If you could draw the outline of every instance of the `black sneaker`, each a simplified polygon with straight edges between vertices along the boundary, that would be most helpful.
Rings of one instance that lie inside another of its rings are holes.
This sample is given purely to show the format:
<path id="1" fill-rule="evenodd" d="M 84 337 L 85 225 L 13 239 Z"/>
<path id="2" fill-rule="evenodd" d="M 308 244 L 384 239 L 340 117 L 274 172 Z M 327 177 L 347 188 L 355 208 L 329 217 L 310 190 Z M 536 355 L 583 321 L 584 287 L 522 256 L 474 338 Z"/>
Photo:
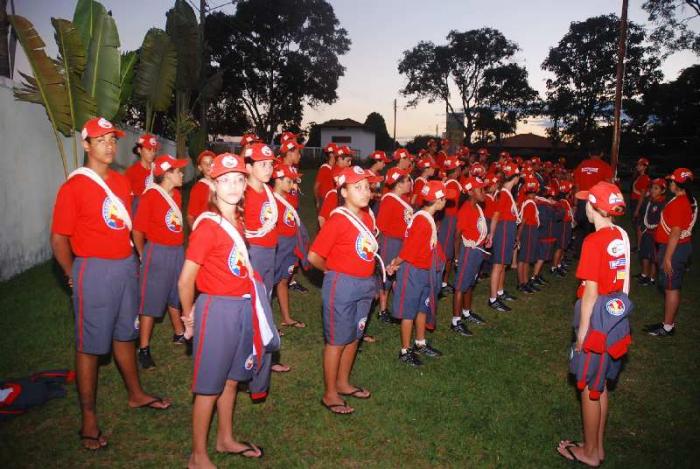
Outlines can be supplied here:
<path id="1" fill-rule="evenodd" d="M 186 344 L 187 340 L 185 339 L 184 334 L 173 334 L 172 341 L 173 344 L 178 345 L 182 345 Z"/>
<path id="2" fill-rule="evenodd" d="M 151 356 L 150 351 L 150 347 L 143 348 L 139 348 L 137 356 L 138 356 L 138 361 L 141 368 L 145 370 L 155 368 L 156 365 Z"/>
<path id="3" fill-rule="evenodd" d="M 663 327 L 663 322 L 658 322 L 660 323 L 648 324 L 642 327 L 644 332 L 649 332 L 657 329 L 661 327 Z"/>
<path id="4" fill-rule="evenodd" d="M 637 283 L 638 283 L 639 286 L 649 286 L 651 285 L 650 280 L 648 276 L 640 275 Z"/>
<path id="5" fill-rule="evenodd" d="M 552 269 L 551 268 L 550 273 L 553 275 L 558 277 L 563 278 L 565 277 L 567 273 L 563 268 L 559 267 L 556 267 Z"/>
<path id="6" fill-rule="evenodd" d="M 550 282 L 544 278 L 540 273 L 538 276 L 537 274 L 537 278 L 542 284 L 543 285 L 548 285 Z"/>
<path id="7" fill-rule="evenodd" d="M 528 288 L 532 291 L 536 293 L 541 291 L 541 288 L 535 284 L 533 280 L 532 279 L 527 282 Z"/>
<path id="8" fill-rule="evenodd" d="M 540 276 L 536 276 L 534 277 L 530 277 L 532 278 L 528 281 L 533 285 L 534 285 L 538 287 L 544 287 L 546 284 L 538 277 Z"/>
<path id="9" fill-rule="evenodd" d="M 301 284 L 295 281 L 291 282 L 290 282 L 288 286 L 289 290 L 295 291 L 301 293 L 307 293 L 308 289 Z"/>
<path id="10" fill-rule="evenodd" d="M 650 277 L 649 284 L 651 286 L 655 286 L 656 284 L 656 283 L 655 279 L 651 278 Z"/>
<path id="11" fill-rule="evenodd" d="M 393 318 L 391 314 L 390 314 L 388 310 L 383 310 L 385 311 L 380 311 L 378 314 L 378 319 L 384 323 L 387 324 L 396 324 L 400 323 L 400 320 Z"/>
<path id="12" fill-rule="evenodd" d="M 443 353 L 437 349 L 433 348 L 431 345 L 427 344 L 420 346 L 414 343 L 413 349 L 416 354 L 427 356 L 433 358 L 442 357 Z"/>
<path id="13" fill-rule="evenodd" d="M 492 302 L 489 300 L 488 302 L 488 306 L 493 309 L 500 312 L 508 312 L 512 310 L 513 309 L 506 305 L 498 298 L 496 300 Z"/>
<path id="14" fill-rule="evenodd" d="M 675 327 L 674 327 L 669 331 L 667 331 L 661 324 L 661 326 L 655 329 L 647 331 L 648 334 L 657 337 L 672 337 L 675 333 Z"/>
<path id="15" fill-rule="evenodd" d="M 454 292 L 455 291 L 453 286 L 448 283 L 449 284 L 447 284 L 441 288 L 440 294 L 444 296 L 445 295 L 453 294 Z"/>
<path id="16" fill-rule="evenodd" d="M 502 302 L 506 301 L 510 301 L 511 302 L 517 300 L 517 297 L 514 296 L 509 294 L 508 292 L 504 290 L 503 294 L 499 295 L 498 294 L 498 299 L 502 301 Z"/>
<path id="17" fill-rule="evenodd" d="M 471 331 L 468 330 L 463 317 L 463 319 L 459 321 L 456 325 L 453 324 L 450 326 L 451 330 L 465 337 L 469 337 L 474 335 Z"/>
<path id="18" fill-rule="evenodd" d="M 406 353 L 399 352 L 399 356 L 398 357 L 400 361 L 411 366 L 416 367 L 424 365 L 420 359 L 419 359 L 413 351 L 413 349 L 409 349 Z"/>
<path id="19" fill-rule="evenodd" d="M 477 314 L 473 312 L 471 312 L 469 316 L 466 316 L 462 315 L 462 321 L 470 322 L 476 325 L 482 325 L 486 324 L 486 321 L 481 317 Z"/>
<path id="20" fill-rule="evenodd" d="M 535 291 L 530 289 L 528 283 L 522 283 L 524 284 L 519 284 L 516 288 L 518 291 L 530 295 L 535 293 Z"/>

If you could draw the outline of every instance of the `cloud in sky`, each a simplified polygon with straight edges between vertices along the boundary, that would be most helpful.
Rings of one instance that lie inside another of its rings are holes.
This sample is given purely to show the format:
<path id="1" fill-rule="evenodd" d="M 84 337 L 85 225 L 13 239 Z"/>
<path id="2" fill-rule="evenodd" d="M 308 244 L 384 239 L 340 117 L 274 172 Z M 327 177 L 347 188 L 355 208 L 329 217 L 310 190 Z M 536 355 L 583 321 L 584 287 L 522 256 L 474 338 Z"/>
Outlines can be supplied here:
<path id="1" fill-rule="evenodd" d="M 444 104 L 421 104 L 415 108 L 404 109 L 406 101 L 398 93 L 404 83 L 396 68 L 403 52 L 425 39 L 441 44 L 450 30 L 468 30 L 487 26 L 497 28 L 509 39 L 521 46 L 514 60 L 528 69 L 530 85 L 543 95 L 548 74 L 539 68 L 550 47 L 555 45 L 567 31 L 570 23 L 603 14 L 619 13 L 621 2 L 609 0 L 564 1 L 558 0 L 442 0 L 433 2 L 414 0 L 330 0 L 340 23 L 347 30 L 352 43 L 349 53 L 340 58 L 347 71 L 338 84 L 338 102 L 306 110 L 304 122 L 320 122 L 334 118 L 351 118 L 361 121 L 371 112 L 376 111 L 383 115 L 391 132 L 393 124 L 393 100 L 398 98 L 397 137 L 402 141 L 418 134 L 431 134 L 445 130 Z M 101 0 L 106 8 L 112 11 L 118 25 L 123 50 L 132 50 L 139 47 L 147 30 L 152 27 L 165 28 L 165 12 L 174 5 L 172 0 Z M 50 17 L 72 18 L 75 0 L 21 0 L 15 2 L 17 13 L 30 19 L 47 43 L 49 54 L 56 54 Z M 699 61 L 691 52 L 673 54 L 662 65 L 666 81 L 675 79 L 680 70 Z M 545 120 L 537 119 L 520 125 L 517 131 L 543 134 Z M 632 21 L 644 24 L 647 17 L 640 7 L 641 2 L 631 2 L 629 16 Z M 20 50 L 17 62 L 18 68 L 26 72 L 28 68 Z M 221 5 L 224 0 L 210 0 L 209 5 Z M 231 14 L 235 7 L 227 6 L 221 10 Z"/>

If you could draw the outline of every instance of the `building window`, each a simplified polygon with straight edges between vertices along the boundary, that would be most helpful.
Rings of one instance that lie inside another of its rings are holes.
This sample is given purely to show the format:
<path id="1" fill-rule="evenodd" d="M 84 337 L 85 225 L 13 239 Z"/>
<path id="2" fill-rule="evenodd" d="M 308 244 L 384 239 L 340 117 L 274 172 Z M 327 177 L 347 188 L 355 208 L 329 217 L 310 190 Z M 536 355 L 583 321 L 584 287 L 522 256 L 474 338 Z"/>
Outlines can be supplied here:
<path id="1" fill-rule="evenodd" d="M 332 136 L 331 139 L 332 142 L 335 143 L 350 144 L 352 140 L 352 136 Z"/>

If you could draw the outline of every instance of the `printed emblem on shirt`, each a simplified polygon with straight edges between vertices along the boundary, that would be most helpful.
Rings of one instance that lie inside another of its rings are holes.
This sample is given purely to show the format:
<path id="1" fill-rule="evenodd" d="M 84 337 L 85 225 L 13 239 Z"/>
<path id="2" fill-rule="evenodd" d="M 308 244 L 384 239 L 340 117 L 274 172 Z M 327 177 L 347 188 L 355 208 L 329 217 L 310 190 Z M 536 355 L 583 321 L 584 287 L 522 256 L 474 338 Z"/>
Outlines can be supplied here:
<path id="1" fill-rule="evenodd" d="M 109 197 L 105 197 L 102 207 L 102 216 L 104 221 L 108 227 L 114 230 L 121 230 L 125 228 L 124 220 L 120 218 L 117 206 Z"/>
<path id="2" fill-rule="evenodd" d="M 247 272 L 244 261 L 242 255 L 236 247 L 235 244 L 229 255 L 228 262 L 228 266 L 232 274 L 238 277 L 247 277 Z"/>
<path id="3" fill-rule="evenodd" d="M 365 317 L 363 317 L 358 323 L 358 328 L 361 332 L 365 330 L 367 318 Z"/>
<path id="4" fill-rule="evenodd" d="M 295 225 L 295 220 L 292 212 L 289 208 L 285 208 L 284 216 L 283 217 L 283 221 L 286 225 L 290 227 L 294 227 Z"/>
<path id="5" fill-rule="evenodd" d="M 409 223 L 413 215 L 413 211 L 411 209 L 407 208 L 405 208 L 403 214 L 404 221 L 407 223 Z"/>
<path id="6" fill-rule="evenodd" d="M 254 365 L 254 355 L 252 354 L 250 354 L 245 361 L 244 366 L 245 369 L 248 370 L 252 370 Z"/>
<path id="7" fill-rule="evenodd" d="M 169 230 L 173 232 L 178 233 L 182 231 L 182 222 L 178 216 L 177 216 L 172 208 L 168 208 L 170 209 L 166 213 L 165 218 L 165 222 L 166 226 Z"/>
<path id="8" fill-rule="evenodd" d="M 610 256 L 615 257 L 619 257 L 625 255 L 625 243 L 620 239 L 615 239 L 609 243 L 607 247 L 607 252 Z"/>
<path id="9" fill-rule="evenodd" d="M 272 207 L 269 201 L 265 201 L 262 205 L 259 218 L 261 225 L 264 225 L 267 221 L 272 219 Z"/>
<path id="10" fill-rule="evenodd" d="M 624 314 L 625 310 L 625 304 L 620 298 L 615 298 L 608 301 L 605 306 L 606 310 L 610 315 L 618 317 Z"/>
<path id="11" fill-rule="evenodd" d="M 580 170 L 584 173 L 589 175 L 592 174 L 598 173 L 599 169 L 595 167 L 584 167 Z"/>
<path id="12" fill-rule="evenodd" d="M 369 262 L 374 260 L 374 253 L 371 248 L 372 248 L 372 244 L 370 240 L 365 233 L 361 233 L 357 236 L 355 246 L 356 252 L 361 259 Z"/>

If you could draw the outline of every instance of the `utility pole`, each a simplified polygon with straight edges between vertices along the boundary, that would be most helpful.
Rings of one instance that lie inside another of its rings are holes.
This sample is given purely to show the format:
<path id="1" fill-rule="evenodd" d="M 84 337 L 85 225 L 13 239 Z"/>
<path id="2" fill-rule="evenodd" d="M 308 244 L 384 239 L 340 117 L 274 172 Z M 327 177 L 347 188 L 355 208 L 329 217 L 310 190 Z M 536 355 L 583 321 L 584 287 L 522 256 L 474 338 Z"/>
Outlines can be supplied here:
<path id="1" fill-rule="evenodd" d="M 396 142 L 396 130 L 397 124 L 396 126 L 397 114 L 397 101 L 398 100 L 394 99 L 393 104 L 394 117 L 393 128 L 393 140 L 394 142 L 393 145 L 395 149 L 397 145 Z"/>
<path id="2" fill-rule="evenodd" d="M 200 68 L 200 82 L 205 83 L 207 76 L 208 68 L 207 66 L 209 62 L 208 53 L 205 46 L 205 31 L 206 9 L 207 7 L 206 0 L 200 0 L 200 50 L 202 54 Z M 207 114 L 208 104 L 205 96 L 201 96 L 199 101 L 200 111 L 200 122 L 201 130 L 205 137 L 205 146 L 208 142 L 208 135 Z"/>
<path id="3" fill-rule="evenodd" d="M 626 52 L 626 46 L 628 22 L 627 20 L 628 8 L 628 0 L 623 0 L 622 5 L 622 11 L 620 20 L 619 31 L 618 51 L 616 77 L 616 82 L 614 108 L 614 116 L 613 137 L 611 151 L 611 164 L 613 172 L 616 176 L 619 156 L 619 151 L 621 135 L 621 115 L 622 97 L 625 68 L 624 63 Z"/>

